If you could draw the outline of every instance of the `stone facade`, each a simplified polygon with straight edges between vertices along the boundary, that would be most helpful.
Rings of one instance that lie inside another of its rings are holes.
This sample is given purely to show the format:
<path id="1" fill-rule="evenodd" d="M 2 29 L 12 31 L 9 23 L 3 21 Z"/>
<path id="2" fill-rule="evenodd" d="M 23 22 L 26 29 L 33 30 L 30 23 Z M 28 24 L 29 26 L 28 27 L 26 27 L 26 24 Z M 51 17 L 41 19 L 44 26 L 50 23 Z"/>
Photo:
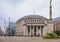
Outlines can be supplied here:
<path id="1" fill-rule="evenodd" d="M 56 23 L 55 25 L 54 23 L 54 31 L 60 31 L 60 23 Z"/>
<path id="2" fill-rule="evenodd" d="M 50 23 L 48 19 L 42 16 L 36 15 L 27 15 L 29 16 L 25 16 L 20 19 L 16 22 L 16 35 L 21 36 L 42 36 L 46 34 L 46 33 L 50 33 L 53 32 L 53 23 L 52 22 Z"/>
<path id="3" fill-rule="evenodd" d="M 56 23 L 55 21 L 54 26 L 53 30 L 54 28 L 54 33 L 56 33 L 59 37 L 60 35 L 60 22 Z"/>

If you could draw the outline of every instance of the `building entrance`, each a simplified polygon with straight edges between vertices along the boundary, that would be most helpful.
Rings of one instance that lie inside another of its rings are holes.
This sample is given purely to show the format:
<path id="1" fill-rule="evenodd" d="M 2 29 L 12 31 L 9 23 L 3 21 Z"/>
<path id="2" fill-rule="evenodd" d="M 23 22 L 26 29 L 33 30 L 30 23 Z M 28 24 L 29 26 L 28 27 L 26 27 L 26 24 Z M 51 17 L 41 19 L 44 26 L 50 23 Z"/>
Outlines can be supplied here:
<path id="1" fill-rule="evenodd" d="M 35 25 L 34 32 L 34 36 L 36 36 L 36 27 Z"/>
<path id="2" fill-rule="evenodd" d="M 43 27 L 41 26 L 28 26 L 28 36 L 36 36 L 34 37 L 38 36 L 36 37 L 41 36 L 43 35 Z"/>

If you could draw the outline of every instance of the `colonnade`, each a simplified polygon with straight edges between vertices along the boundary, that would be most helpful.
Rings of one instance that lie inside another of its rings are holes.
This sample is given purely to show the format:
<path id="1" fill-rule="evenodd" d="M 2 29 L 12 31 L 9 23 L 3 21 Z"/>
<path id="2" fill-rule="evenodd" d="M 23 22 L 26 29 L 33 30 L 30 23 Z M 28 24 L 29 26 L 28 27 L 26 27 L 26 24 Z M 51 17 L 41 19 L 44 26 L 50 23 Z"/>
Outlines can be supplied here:
<path id="1" fill-rule="evenodd" d="M 43 36 L 43 26 L 27 26 L 28 30 L 28 36 Z"/>

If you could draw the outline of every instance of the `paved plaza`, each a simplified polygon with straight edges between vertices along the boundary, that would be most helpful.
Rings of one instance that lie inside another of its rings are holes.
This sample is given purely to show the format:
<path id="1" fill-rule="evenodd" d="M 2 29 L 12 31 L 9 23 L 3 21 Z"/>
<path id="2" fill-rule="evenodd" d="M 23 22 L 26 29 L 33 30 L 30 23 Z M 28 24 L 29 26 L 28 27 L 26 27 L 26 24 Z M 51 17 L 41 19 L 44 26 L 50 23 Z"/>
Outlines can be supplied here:
<path id="1" fill-rule="evenodd" d="M 44 39 L 40 37 L 14 37 L 16 36 L 12 37 L 5 37 L 1 36 L 0 38 L 0 42 L 60 42 L 60 39 Z"/>

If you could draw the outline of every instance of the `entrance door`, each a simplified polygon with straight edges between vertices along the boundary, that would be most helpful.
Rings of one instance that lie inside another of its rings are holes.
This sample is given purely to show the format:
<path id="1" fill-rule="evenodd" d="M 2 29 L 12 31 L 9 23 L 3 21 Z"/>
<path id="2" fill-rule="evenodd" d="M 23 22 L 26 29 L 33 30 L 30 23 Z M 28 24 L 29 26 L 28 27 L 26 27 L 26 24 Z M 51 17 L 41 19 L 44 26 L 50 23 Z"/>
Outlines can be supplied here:
<path id="1" fill-rule="evenodd" d="M 36 36 L 36 27 L 35 25 L 34 32 L 34 36 Z"/>
<path id="2" fill-rule="evenodd" d="M 31 36 L 29 35 L 30 31 L 30 26 L 28 26 L 28 36 Z"/>

